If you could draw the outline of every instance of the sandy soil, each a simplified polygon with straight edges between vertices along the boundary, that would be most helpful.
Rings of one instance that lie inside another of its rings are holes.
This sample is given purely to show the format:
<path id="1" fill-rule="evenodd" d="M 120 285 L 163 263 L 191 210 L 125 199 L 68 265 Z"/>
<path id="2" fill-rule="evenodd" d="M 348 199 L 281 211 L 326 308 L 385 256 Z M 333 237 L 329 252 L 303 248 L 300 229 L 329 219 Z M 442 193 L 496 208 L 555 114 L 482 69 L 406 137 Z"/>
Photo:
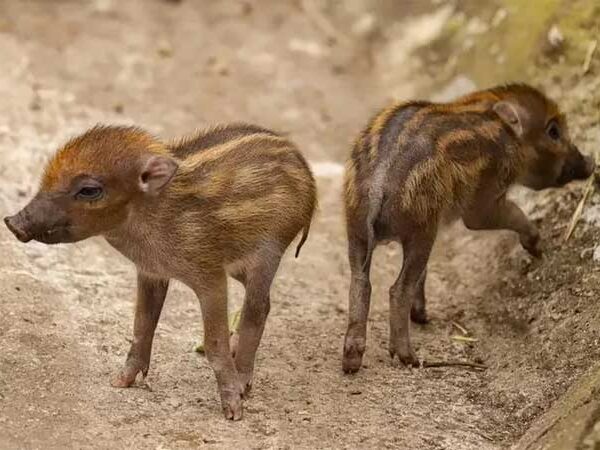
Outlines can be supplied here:
<path id="1" fill-rule="evenodd" d="M 215 381 L 205 358 L 191 350 L 202 332 L 198 303 L 189 289 L 177 284 L 171 289 L 155 341 L 147 387 L 119 390 L 110 387 L 110 378 L 123 364 L 131 335 L 134 292 L 134 268 L 99 239 L 68 246 L 21 245 L 4 228 L 0 229 L 0 448 L 231 448 L 349 448 L 496 449 L 509 447 L 599 354 L 600 310 L 597 306 L 599 270 L 590 259 L 599 234 L 596 228 L 580 227 L 568 244 L 562 245 L 562 234 L 581 194 L 581 185 L 542 195 L 516 193 L 529 212 L 538 218 L 544 238 L 545 259 L 531 262 L 510 233 L 472 233 L 455 224 L 438 241 L 430 267 L 427 287 L 431 324 L 412 327 L 419 356 L 429 360 L 470 360 L 487 364 L 486 372 L 454 368 L 410 369 L 392 366 L 387 351 L 387 291 L 401 267 L 401 252 L 396 246 L 378 248 L 375 258 L 373 302 L 365 367 L 354 377 L 341 372 L 341 351 L 347 308 L 348 269 L 340 201 L 341 165 L 351 139 L 373 111 L 390 97 L 391 77 L 376 78 L 359 65 L 363 50 L 335 52 L 295 2 L 272 2 L 260 12 L 248 2 L 93 1 L 19 2 L 0 0 L 0 54 L 4 67 L 0 74 L 0 215 L 16 211 L 34 191 L 45 160 L 62 140 L 98 122 L 136 123 L 169 138 L 219 121 L 246 120 L 288 132 L 311 160 L 318 176 L 321 207 L 300 259 L 285 258 L 272 293 L 272 310 L 259 354 L 252 397 L 245 403 L 244 421 L 232 424 L 221 417 Z M 463 342 L 451 338 L 460 333 L 451 322 L 461 323 L 477 341 Z M 240 305 L 241 290 L 232 283 L 231 309 Z M 409 78 L 398 92 L 417 86 Z"/>

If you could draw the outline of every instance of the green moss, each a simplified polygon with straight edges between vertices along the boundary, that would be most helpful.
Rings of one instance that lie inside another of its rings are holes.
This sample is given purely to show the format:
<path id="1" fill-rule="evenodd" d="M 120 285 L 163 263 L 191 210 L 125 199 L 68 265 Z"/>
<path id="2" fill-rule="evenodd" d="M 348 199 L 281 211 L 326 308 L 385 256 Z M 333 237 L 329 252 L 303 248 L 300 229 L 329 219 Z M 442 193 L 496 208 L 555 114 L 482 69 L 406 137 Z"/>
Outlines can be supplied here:
<path id="1" fill-rule="evenodd" d="M 478 84 L 483 86 L 502 82 L 529 79 L 545 64 L 542 50 L 548 30 L 552 24 L 557 24 L 565 39 L 565 47 L 562 52 L 561 64 L 582 64 L 589 41 L 600 35 L 600 4 L 594 1 L 584 0 L 500 0 L 495 4 L 484 2 L 476 2 L 469 4 L 467 11 L 468 17 L 478 17 L 489 24 L 498 8 L 505 8 L 509 15 L 501 24 L 480 35 L 468 36 L 466 29 L 469 20 L 460 15 L 448 24 L 445 35 L 445 53 L 457 56 L 457 64 L 453 71 L 460 73 L 464 73 L 473 78 Z M 468 39 L 473 40 L 473 46 L 467 50 L 461 50 Z"/>
<path id="2" fill-rule="evenodd" d="M 479 84 L 487 84 L 527 78 L 527 74 L 549 24 L 559 8 L 561 0 L 502 0 L 503 6 L 508 12 L 507 19 L 496 28 L 481 36 L 471 54 L 466 56 L 464 69 L 471 73 Z M 496 54 L 491 54 L 490 50 L 495 48 L 499 50 Z"/>
<path id="3" fill-rule="evenodd" d="M 564 9 L 567 13 L 560 16 L 558 22 L 568 44 L 568 50 L 565 55 L 568 63 L 581 64 L 585 56 L 590 40 L 599 38 L 600 32 L 600 6 L 597 2 L 586 0 L 578 0 L 569 4 L 565 4 Z"/>

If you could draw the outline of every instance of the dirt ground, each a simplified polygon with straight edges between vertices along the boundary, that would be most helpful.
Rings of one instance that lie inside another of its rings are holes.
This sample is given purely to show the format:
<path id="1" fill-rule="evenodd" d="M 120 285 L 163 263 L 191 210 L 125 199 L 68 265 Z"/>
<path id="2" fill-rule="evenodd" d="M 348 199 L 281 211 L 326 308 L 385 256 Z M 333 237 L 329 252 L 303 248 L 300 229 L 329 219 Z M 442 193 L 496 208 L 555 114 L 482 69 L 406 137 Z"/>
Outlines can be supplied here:
<path id="1" fill-rule="evenodd" d="M 17 242 L 4 227 L 0 233 L 0 449 L 119 448 L 147 449 L 228 448 L 331 448 L 506 449 L 600 356 L 599 266 L 592 259 L 600 231 L 584 222 L 565 245 L 561 237 L 582 193 L 582 184 L 539 194 L 515 191 L 516 198 L 539 223 L 544 239 L 544 259 L 532 261 L 518 245 L 515 236 L 505 232 L 469 232 L 457 223 L 446 230 L 438 241 L 430 265 L 427 289 L 431 324 L 412 327 L 419 358 L 435 361 L 466 360 L 487 364 L 485 372 L 456 367 L 412 369 L 391 365 L 387 350 L 387 293 L 401 266 L 401 250 L 394 246 L 377 248 L 373 273 L 373 301 L 364 369 L 352 377 L 341 372 L 341 349 L 345 330 L 349 274 L 341 209 L 341 169 L 350 142 L 369 116 L 392 97 L 428 96 L 410 51 L 436 35 L 447 13 L 442 7 L 419 9 L 424 2 L 406 2 L 401 12 L 390 2 L 381 2 L 390 19 L 403 17 L 394 45 L 383 45 L 383 38 L 358 26 L 329 30 L 303 8 L 307 2 L 257 2 L 131 1 L 1 1 L 0 27 L 0 182 L 0 215 L 16 212 L 34 192 L 44 162 L 60 142 L 98 122 L 135 123 L 169 138 L 218 122 L 245 120 L 287 132 L 297 142 L 313 165 L 320 186 L 320 210 L 300 259 L 286 256 L 273 289 L 271 313 L 260 349 L 252 396 L 245 402 L 244 421 L 231 423 L 222 418 L 213 374 L 203 356 L 191 351 L 202 331 L 198 304 L 191 291 L 179 284 L 172 286 L 156 336 L 147 386 L 121 390 L 110 387 L 110 379 L 121 367 L 131 340 L 135 268 L 100 239 L 52 247 Z M 568 113 L 600 106 L 597 77 L 583 84 L 568 76 L 545 79 L 549 91 L 566 101 Z M 600 145 L 599 116 L 582 115 L 574 117 L 574 134 L 587 152 Z M 351 47 L 336 33 L 347 28 L 361 35 L 369 45 Z M 594 194 L 583 214 L 593 223 L 600 198 Z M 231 283 L 231 310 L 239 308 L 242 290 Z M 452 322 L 465 326 L 474 342 L 452 339 L 461 333 Z M 414 28 L 421 30 L 419 43 L 406 38 Z M 339 13 L 338 23 L 350 23 L 352 18 Z M 451 85 L 450 94 L 458 94 L 461 86 Z M 364 2 L 354 1 L 358 12 Z"/>

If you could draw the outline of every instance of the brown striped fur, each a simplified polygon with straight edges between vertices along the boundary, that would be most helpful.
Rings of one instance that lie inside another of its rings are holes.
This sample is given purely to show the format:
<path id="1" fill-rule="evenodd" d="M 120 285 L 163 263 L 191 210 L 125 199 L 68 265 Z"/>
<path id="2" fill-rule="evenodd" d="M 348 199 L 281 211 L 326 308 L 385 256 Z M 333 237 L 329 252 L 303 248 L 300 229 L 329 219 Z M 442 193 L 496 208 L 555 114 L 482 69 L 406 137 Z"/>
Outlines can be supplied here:
<path id="1" fill-rule="evenodd" d="M 255 357 L 270 305 L 269 290 L 283 253 L 298 234 L 302 233 L 296 256 L 306 239 L 316 205 L 315 181 L 304 158 L 290 141 L 274 132 L 254 125 L 234 124 L 216 127 L 168 144 L 137 127 L 98 126 L 66 143 L 47 165 L 38 194 L 22 212 L 6 220 L 8 226 L 23 242 L 32 239 L 47 243 L 72 242 L 96 235 L 104 236 L 109 243 L 136 264 L 138 271 L 138 298 L 135 317 L 133 343 L 124 368 L 114 382 L 117 387 L 130 387 L 139 372 L 147 374 L 153 336 L 170 279 L 180 280 L 197 292 L 203 312 L 206 353 L 216 375 L 225 416 L 231 419 L 241 419 L 243 396 L 251 386 Z M 230 346 L 227 320 L 226 274 L 245 285 L 246 295 L 239 329 Z"/>
<path id="2" fill-rule="evenodd" d="M 344 370 L 351 373 L 359 369 L 366 342 L 366 326 L 370 294 L 369 272 L 373 250 L 379 241 L 398 240 L 404 248 L 403 270 L 390 291 L 390 353 L 409 365 L 418 362 L 410 344 L 408 329 L 409 315 L 417 322 L 426 322 L 424 287 L 427 261 L 440 221 L 460 216 L 468 227 L 474 229 L 507 228 L 519 233 L 522 245 L 532 254 L 539 255 L 537 230 L 515 204 L 505 198 L 510 184 L 519 183 L 534 189 L 560 186 L 572 180 L 585 178 L 593 172 L 594 161 L 583 156 L 571 142 L 565 118 L 556 104 L 535 88 L 522 84 L 511 84 L 469 94 L 450 103 L 402 102 L 386 108 L 374 117 L 356 140 L 346 167 L 344 183 L 344 200 L 352 275 L 350 291 L 349 321 L 344 350 Z"/>

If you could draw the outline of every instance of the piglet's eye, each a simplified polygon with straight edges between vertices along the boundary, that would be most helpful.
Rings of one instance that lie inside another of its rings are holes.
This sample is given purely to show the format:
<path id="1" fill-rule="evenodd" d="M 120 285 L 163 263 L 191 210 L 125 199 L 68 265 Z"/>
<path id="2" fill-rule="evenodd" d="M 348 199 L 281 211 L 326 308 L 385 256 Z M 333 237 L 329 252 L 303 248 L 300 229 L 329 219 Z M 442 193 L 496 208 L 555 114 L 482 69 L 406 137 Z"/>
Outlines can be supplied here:
<path id="1" fill-rule="evenodd" d="M 87 186 L 82 188 L 77 192 L 76 197 L 77 199 L 89 201 L 96 200 L 100 199 L 103 195 L 103 190 L 101 187 L 93 186 Z"/>
<path id="2" fill-rule="evenodd" d="M 553 122 L 551 123 L 550 123 L 547 129 L 547 133 L 550 138 L 554 140 L 559 140 L 561 136 L 559 128 L 557 124 Z"/>

